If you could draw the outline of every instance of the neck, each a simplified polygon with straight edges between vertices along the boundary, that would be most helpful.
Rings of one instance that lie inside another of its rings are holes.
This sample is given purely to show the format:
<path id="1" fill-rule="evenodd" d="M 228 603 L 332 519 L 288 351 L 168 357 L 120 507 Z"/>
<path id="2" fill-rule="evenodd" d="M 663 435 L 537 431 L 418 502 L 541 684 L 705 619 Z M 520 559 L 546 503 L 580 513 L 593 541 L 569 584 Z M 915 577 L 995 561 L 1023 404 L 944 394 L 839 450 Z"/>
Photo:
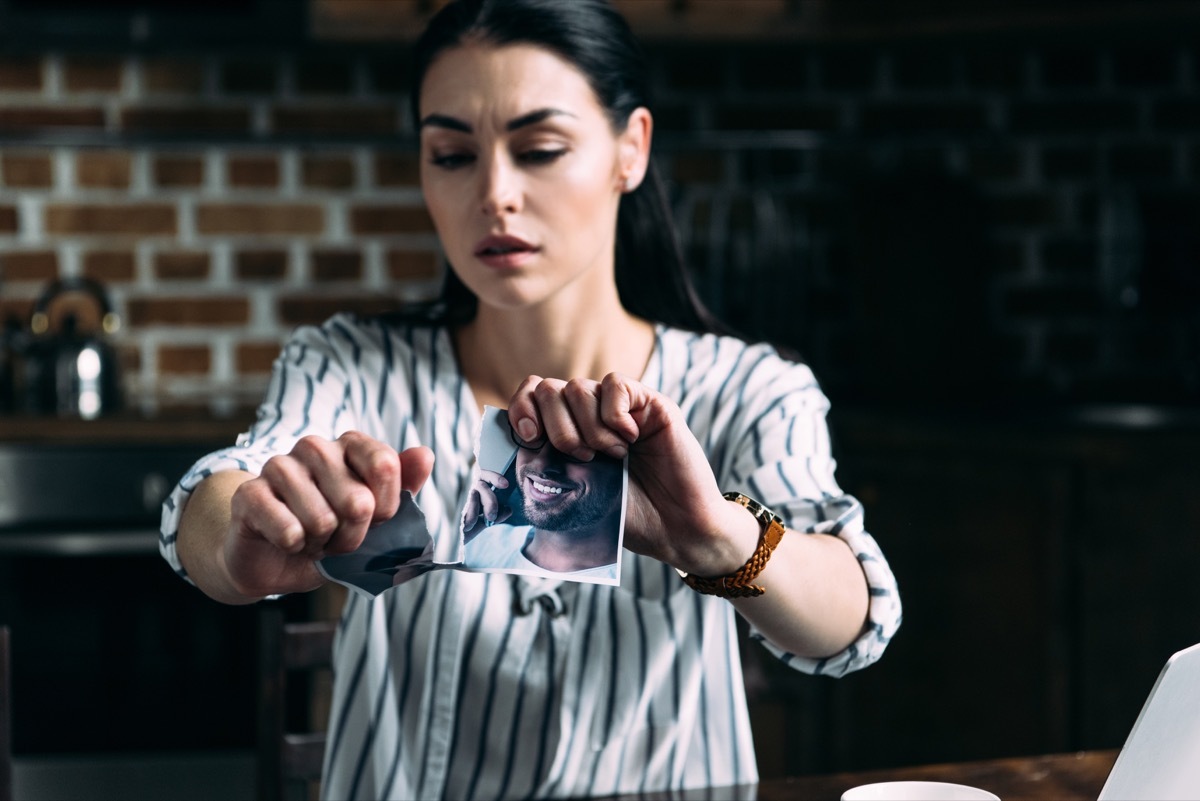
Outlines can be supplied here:
<path id="1" fill-rule="evenodd" d="M 611 303 L 589 304 L 589 308 L 570 313 L 541 307 L 507 310 L 481 305 L 475 319 L 454 333 L 460 366 L 479 404 L 505 408 L 519 385 L 530 375 L 567 380 L 574 378 L 602 379 L 607 373 L 620 372 L 640 379 L 654 346 L 654 327 L 650 322 L 629 315 L 614 297 Z"/>

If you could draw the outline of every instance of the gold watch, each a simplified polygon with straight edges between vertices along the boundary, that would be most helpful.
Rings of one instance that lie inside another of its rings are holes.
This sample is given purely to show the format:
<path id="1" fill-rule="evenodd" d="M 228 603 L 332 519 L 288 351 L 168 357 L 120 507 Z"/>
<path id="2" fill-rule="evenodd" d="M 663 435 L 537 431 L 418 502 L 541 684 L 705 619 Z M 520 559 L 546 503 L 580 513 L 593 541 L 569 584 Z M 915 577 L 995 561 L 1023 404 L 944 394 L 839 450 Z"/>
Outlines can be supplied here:
<path id="1" fill-rule="evenodd" d="M 682 579 L 695 591 L 724 598 L 756 597 L 764 593 L 764 587 L 749 583 L 761 573 L 774 550 L 781 540 L 786 529 L 781 518 L 764 505 L 740 493 L 726 492 L 723 497 L 742 506 L 751 512 L 761 525 L 761 532 L 758 546 L 748 561 L 738 570 L 728 575 L 715 577 L 700 577 L 677 570 Z"/>

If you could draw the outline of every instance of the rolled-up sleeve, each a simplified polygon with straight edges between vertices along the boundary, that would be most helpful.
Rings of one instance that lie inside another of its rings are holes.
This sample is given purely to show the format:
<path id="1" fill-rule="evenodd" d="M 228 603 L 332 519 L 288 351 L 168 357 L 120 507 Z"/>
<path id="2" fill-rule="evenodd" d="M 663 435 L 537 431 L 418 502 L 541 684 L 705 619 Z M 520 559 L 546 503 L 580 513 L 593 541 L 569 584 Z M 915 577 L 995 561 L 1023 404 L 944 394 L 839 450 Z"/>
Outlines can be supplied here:
<path id="1" fill-rule="evenodd" d="M 178 557 L 176 545 L 183 510 L 197 486 L 214 473 L 225 471 L 244 471 L 257 476 L 271 456 L 289 452 L 296 441 L 309 434 L 317 434 L 332 439 L 354 426 L 353 401 L 357 394 L 347 380 L 344 365 L 347 352 L 352 353 L 354 343 L 346 327 L 336 317 L 321 327 L 306 326 L 297 330 L 274 363 L 272 377 L 264 400 L 258 409 L 255 423 L 233 445 L 202 457 L 187 471 L 164 501 L 160 526 L 159 551 L 178 576 L 190 581 Z"/>
<path id="2" fill-rule="evenodd" d="M 751 635 L 792 668 L 814 674 L 838 676 L 866 667 L 879 659 L 901 623 L 902 609 L 895 577 L 875 538 L 865 529 L 862 503 L 841 490 L 834 477 L 835 467 L 826 418 L 830 404 L 807 366 L 795 364 L 782 371 L 756 370 L 748 378 L 742 415 L 742 435 L 728 466 L 730 486 L 758 499 L 778 513 L 792 533 L 836 535 L 848 544 L 862 568 L 869 588 L 868 622 L 860 636 L 842 652 L 822 659 L 812 659 L 786 652 L 754 630 Z"/>

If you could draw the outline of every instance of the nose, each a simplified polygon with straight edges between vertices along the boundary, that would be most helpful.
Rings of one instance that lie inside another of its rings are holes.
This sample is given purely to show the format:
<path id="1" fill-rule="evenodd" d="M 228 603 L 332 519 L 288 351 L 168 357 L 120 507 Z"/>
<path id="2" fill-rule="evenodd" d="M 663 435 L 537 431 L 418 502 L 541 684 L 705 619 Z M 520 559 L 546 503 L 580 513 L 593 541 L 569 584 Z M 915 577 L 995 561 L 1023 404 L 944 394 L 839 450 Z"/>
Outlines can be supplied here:
<path id="1" fill-rule="evenodd" d="M 518 456 L 518 469 L 527 468 L 532 471 L 548 477 L 565 475 L 567 462 L 562 453 L 546 443 L 536 451 L 525 448 L 520 448 Z"/>
<path id="2" fill-rule="evenodd" d="M 481 210 L 485 216 L 495 216 L 515 213 L 521 209 L 521 194 L 520 175 L 508 159 L 500 154 L 491 158 L 485 169 L 481 171 Z"/>
<path id="3" fill-rule="evenodd" d="M 548 450 L 541 464 L 541 472 L 545 475 L 565 475 L 568 462 L 560 452 L 552 449 L 546 449 Z"/>

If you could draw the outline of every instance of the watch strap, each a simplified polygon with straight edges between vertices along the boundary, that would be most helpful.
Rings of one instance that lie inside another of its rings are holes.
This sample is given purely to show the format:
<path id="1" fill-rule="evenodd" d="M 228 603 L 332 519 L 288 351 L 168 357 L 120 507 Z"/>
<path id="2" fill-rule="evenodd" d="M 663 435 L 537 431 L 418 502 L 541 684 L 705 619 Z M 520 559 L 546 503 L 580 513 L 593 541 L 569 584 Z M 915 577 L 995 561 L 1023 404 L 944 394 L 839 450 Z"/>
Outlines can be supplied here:
<path id="1" fill-rule="evenodd" d="M 761 525 L 761 533 L 757 547 L 747 562 L 738 570 L 730 574 L 714 577 L 702 577 L 678 571 L 685 582 L 695 591 L 725 598 L 756 597 L 766 592 L 763 587 L 751 583 L 763 570 L 786 530 L 781 518 L 762 504 L 740 493 L 726 492 L 722 497 L 742 506 L 752 513 Z"/>

